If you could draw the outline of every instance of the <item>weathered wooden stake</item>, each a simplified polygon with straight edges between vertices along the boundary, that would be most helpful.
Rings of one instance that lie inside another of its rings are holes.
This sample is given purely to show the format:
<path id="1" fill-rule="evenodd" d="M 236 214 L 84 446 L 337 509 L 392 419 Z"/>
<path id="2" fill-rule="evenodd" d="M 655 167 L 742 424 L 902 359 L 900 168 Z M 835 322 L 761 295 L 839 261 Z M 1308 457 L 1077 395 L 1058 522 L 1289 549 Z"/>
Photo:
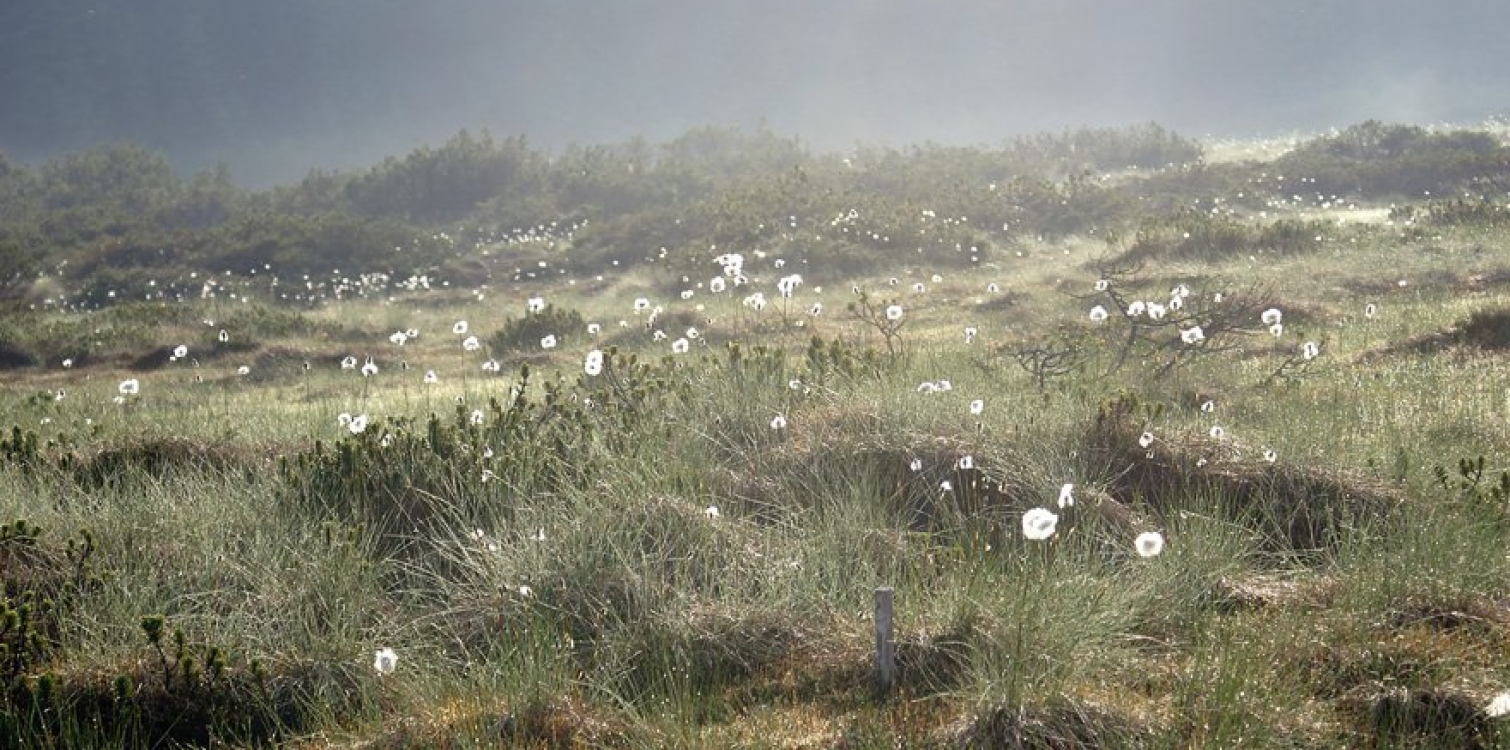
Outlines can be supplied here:
<path id="1" fill-rule="evenodd" d="M 874 593 L 875 605 L 876 664 L 879 693 L 885 694 L 890 692 L 895 678 L 895 646 L 893 629 L 894 617 L 894 589 L 888 585 L 876 588 Z"/>

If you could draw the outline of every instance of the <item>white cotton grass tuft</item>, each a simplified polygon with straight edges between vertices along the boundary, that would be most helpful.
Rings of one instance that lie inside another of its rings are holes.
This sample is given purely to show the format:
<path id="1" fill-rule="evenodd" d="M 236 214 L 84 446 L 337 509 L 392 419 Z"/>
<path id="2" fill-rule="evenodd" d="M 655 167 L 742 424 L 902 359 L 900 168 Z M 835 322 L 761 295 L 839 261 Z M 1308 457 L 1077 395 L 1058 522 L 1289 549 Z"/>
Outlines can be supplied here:
<path id="1" fill-rule="evenodd" d="M 1261 321 L 1264 325 L 1271 326 L 1282 322 L 1282 311 L 1276 308 L 1269 308 L 1262 312 L 1260 317 Z"/>
<path id="2" fill-rule="evenodd" d="M 1060 509 L 1071 507 L 1076 503 L 1073 495 L 1074 487 L 1074 483 L 1065 483 L 1061 488 L 1057 504 Z"/>
<path id="3" fill-rule="evenodd" d="M 1164 537 L 1156 531 L 1149 531 L 1138 535 L 1134 542 L 1135 550 L 1140 557 L 1148 558 L 1157 556 L 1162 552 L 1164 545 Z"/>
<path id="4" fill-rule="evenodd" d="M 1102 305 L 1097 305 L 1090 309 L 1089 316 L 1091 321 L 1099 323 L 1107 320 L 1108 314 L 1107 310 Z"/>
<path id="5" fill-rule="evenodd" d="M 1026 539 L 1034 541 L 1046 540 L 1052 536 L 1055 532 L 1059 518 L 1056 514 L 1046 508 L 1038 507 L 1025 512 L 1022 519 L 1023 534 Z"/>
<path id="6" fill-rule="evenodd" d="M 978 415 L 982 414 L 984 407 L 984 401 L 981 399 L 974 399 L 969 404 L 969 411 L 971 415 Z"/>
<path id="7" fill-rule="evenodd" d="M 1510 692 L 1501 692 L 1493 697 L 1489 704 L 1484 709 L 1485 715 L 1489 718 L 1499 718 L 1510 714 Z"/>
<path id="8" fill-rule="evenodd" d="M 382 675 L 389 675 L 395 671 L 398 657 L 395 651 L 390 648 L 380 648 L 375 653 L 373 665 L 375 670 Z"/>
<path id="9" fill-rule="evenodd" d="M 1302 357 L 1307 361 L 1315 359 L 1320 353 L 1319 345 L 1313 341 L 1306 341 L 1302 347 Z"/>
<path id="10" fill-rule="evenodd" d="M 1205 340 L 1204 330 L 1199 326 L 1195 326 L 1181 331 L 1181 340 L 1186 344 L 1193 345 L 1198 344 Z"/>
<path id="11" fill-rule="evenodd" d="M 770 423 L 770 429 L 778 431 L 784 429 L 787 425 L 787 420 L 785 416 L 777 413 L 772 419 Z"/>
<path id="12" fill-rule="evenodd" d="M 894 304 L 886 307 L 885 314 L 888 321 L 898 321 L 904 316 L 904 309 L 899 305 Z"/>

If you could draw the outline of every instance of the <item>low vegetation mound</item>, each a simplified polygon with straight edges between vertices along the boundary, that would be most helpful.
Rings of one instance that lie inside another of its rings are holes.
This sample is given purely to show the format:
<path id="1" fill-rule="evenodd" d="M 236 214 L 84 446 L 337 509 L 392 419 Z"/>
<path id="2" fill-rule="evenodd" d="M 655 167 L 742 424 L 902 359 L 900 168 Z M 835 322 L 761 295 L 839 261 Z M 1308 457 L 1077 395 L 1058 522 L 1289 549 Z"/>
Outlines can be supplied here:
<path id="1" fill-rule="evenodd" d="M 1510 169 L 1510 150 L 1490 133 L 1463 131 L 1433 132 L 1420 127 L 1388 124 L 1371 120 L 1345 129 L 1334 135 L 1313 140 L 1277 159 L 1273 167 L 1288 177 L 1304 179 L 1304 189 L 1324 194 L 1374 197 L 1438 195 L 1473 186 L 1478 181 L 1504 177 Z"/>
<path id="2" fill-rule="evenodd" d="M 1275 551 L 1310 552 L 1333 547 L 1345 531 L 1366 518 L 1383 518 L 1403 501 L 1395 490 L 1379 482 L 1341 472 L 1241 455 L 1230 443 L 1215 438 L 1147 439 L 1142 410 L 1136 399 L 1121 398 L 1104 406 L 1084 436 L 1083 448 L 1092 464 L 1106 466 L 1110 475 L 1106 490 L 1117 501 L 1163 514 L 1191 495 L 1206 495 L 1230 505 L 1234 517 L 1250 519 Z"/>

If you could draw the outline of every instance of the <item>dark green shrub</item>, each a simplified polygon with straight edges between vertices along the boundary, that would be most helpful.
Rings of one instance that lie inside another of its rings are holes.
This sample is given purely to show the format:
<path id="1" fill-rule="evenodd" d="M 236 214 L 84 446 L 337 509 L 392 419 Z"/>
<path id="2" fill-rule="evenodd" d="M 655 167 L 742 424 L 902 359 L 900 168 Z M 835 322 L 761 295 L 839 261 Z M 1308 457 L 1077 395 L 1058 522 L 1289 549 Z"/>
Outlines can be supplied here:
<path id="1" fill-rule="evenodd" d="M 1275 160 L 1274 167 L 1288 178 L 1306 180 L 1301 185 L 1305 193 L 1340 194 L 1365 196 L 1420 195 L 1427 192 L 1445 193 L 1481 180 L 1504 176 L 1510 169 L 1510 151 L 1492 135 L 1478 132 L 1431 132 L 1415 126 L 1391 125 L 1371 120 L 1348 128 L 1334 135 L 1316 139 Z"/>
<path id="2" fill-rule="evenodd" d="M 1131 262 L 1156 258 L 1220 260 L 1239 255 L 1251 255 L 1267 253 L 1292 254 L 1311 252 L 1320 247 L 1320 239 L 1330 227 L 1325 222 L 1283 219 L 1265 224 L 1255 224 L 1224 216 L 1214 216 L 1200 211 L 1186 211 L 1176 215 L 1144 221 L 1120 260 Z"/>
<path id="3" fill-rule="evenodd" d="M 586 323 L 581 314 L 573 309 L 560 309 L 551 304 L 539 311 L 525 314 L 522 318 L 511 318 L 505 321 L 504 326 L 487 341 L 495 353 L 540 351 L 543 339 L 548 336 L 555 336 L 560 345 L 586 332 Z"/>

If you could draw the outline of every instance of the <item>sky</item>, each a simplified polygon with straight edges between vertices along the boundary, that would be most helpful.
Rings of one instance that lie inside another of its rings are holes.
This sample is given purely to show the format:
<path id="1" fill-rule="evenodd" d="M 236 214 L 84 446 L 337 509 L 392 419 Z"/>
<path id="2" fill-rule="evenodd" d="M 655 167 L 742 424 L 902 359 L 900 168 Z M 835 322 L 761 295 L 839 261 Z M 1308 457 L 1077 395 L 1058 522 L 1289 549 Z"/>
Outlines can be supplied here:
<path id="1" fill-rule="evenodd" d="M 1510 47 L 1500 40 L 1510 21 L 1510 4 L 1497 0 L 1025 0 L 136 0 L 13 0 L 0 7 L 0 154 L 27 163 L 95 145 L 127 141 L 161 151 L 185 172 L 226 163 L 239 183 L 258 186 L 295 181 L 311 169 L 356 169 L 445 139 L 462 129 L 525 138 L 540 148 L 621 141 L 639 135 L 660 142 L 702 125 L 766 126 L 818 150 L 928 142 L 991 146 L 1023 133 L 1156 122 L 1189 136 L 1241 137 L 1319 131 L 1371 119 L 1410 123 L 1473 122 L 1510 112 Z"/>

